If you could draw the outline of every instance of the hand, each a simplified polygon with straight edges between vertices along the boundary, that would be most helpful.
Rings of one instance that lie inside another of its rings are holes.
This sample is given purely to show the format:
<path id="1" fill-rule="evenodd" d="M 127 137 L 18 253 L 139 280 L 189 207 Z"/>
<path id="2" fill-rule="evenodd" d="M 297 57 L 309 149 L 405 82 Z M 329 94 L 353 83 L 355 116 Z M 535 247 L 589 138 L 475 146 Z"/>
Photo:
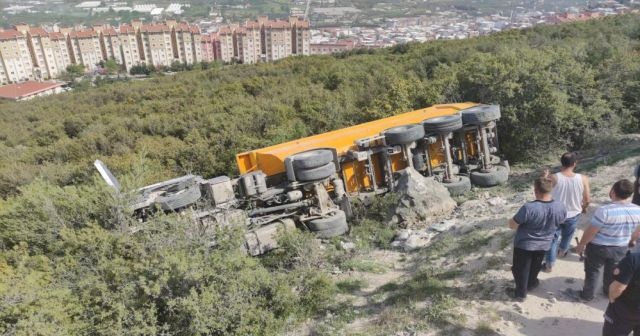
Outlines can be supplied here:
<path id="1" fill-rule="evenodd" d="M 586 248 L 586 245 L 581 243 L 576 246 L 576 253 L 580 255 L 584 255 L 583 254 Z"/>

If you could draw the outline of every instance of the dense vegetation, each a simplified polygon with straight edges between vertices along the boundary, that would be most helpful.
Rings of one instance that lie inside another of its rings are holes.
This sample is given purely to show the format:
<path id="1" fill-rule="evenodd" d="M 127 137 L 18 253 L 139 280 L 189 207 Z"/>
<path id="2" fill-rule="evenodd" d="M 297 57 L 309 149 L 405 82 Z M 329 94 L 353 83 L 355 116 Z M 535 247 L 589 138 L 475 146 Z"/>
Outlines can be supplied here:
<path id="1" fill-rule="evenodd" d="M 23 103 L 0 103 L 0 228 L 0 333 L 17 334 L 276 334 L 305 318 L 332 308 L 335 287 L 322 266 L 341 260 L 334 256 L 326 260 L 313 254 L 313 242 L 302 233 L 284 240 L 291 247 L 267 258 L 251 259 L 238 252 L 238 231 L 221 231 L 227 243 L 215 250 L 208 249 L 206 239 L 179 216 L 158 216 L 135 235 L 121 234 L 117 229 L 128 218 L 113 210 L 122 208 L 98 180 L 90 162 L 97 158 L 104 160 L 131 188 L 189 172 L 205 175 L 234 174 L 235 153 L 439 103 L 465 101 L 502 104 L 500 134 L 503 153 L 511 160 L 530 160 L 551 149 L 567 146 L 575 148 L 596 142 L 599 136 L 637 130 L 640 116 L 640 18 L 630 15 L 571 25 L 538 27 L 530 30 L 516 30 L 478 39 L 397 46 L 386 50 L 358 50 L 333 57 L 304 57 L 251 66 L 236 65 L 130 82 L 110 84 Z M 385 246 L 388 230 L 355 229 L 373 238 L 366 244 Z M 325 253 L 338 253 L 331 247 Z"/>

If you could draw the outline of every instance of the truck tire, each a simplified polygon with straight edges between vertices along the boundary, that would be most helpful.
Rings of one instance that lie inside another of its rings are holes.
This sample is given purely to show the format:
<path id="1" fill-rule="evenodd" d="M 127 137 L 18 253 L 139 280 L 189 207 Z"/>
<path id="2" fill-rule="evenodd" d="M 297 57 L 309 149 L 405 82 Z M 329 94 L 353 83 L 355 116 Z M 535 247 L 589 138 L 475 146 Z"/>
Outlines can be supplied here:
<path id="1" fill-rule="evenodd" d="M 458 175 L 459 180 L 447 183 L 442 183 L 448 190 L 451 196 L 457 196 L 465 194 L 471 190 L 471 182 L 469 178 L 465 176 Z"/>
<path id="2" fill-rule="evenodd" d="M 469 108 L 462 111 L 462 120 L 465 125 L 480 125 L 492 121 L 498 120 L 501 116 L 500 109 L 500 105 L 480 105 L 473 107 Z"/>
<path id="3" fill-rule="evenodd" d="M 330 216 L 323 218 L 316 219 L 312 220 L 307 223 L 307 227 L 319 238 L 329 238 L 340 235 L 345 234 L 348 230 L 348 226 L 345 212 L 341 210 L 337 210 L 335 213 Z"/>
<path id="4" fill-rule="evenodd" d="M 304 182 L 313 181 L 324 179 L 329 177 L 333 175 L 336 171 L 336 167 L 333 161 L 319 167 L 307 169 L 294 169 L 294 172 L 297 179 Z"/>
<path id="5" fill-rule="evenodd" d="M 381 133 L 385 136 L 385 143 L 390 146 L 408 144 L 421 139 L 424 138 L 425 133 L 424 129 L 421 125 L 415 124 L 407 125 L 394 127 L 386 130 Z"/>
<path id="6" fill-rule="evenodd" d="M 477 170 L 470 172 L 470 178 L 472 183 L 480 187 L 490 187 L 505 183 L 508 179 L 508 175 L 509 171 L 505 166 L 495 165 L 492 170 L 488 172 L 484 172 Z"/>
<path id="7" fill-rule="evenodd" d="M 455 114 L 453 115 L 443 116 L 427 119 L 422 121 L 422 124 L 426 133 L 430 133 L 443 134 L 450 133 L 463 127 L 462 120 L 460 114 Z"/>
<path id="8" fill-rule="evenodd" d="M 154 202 L 156 204 L 164 211 L 173 211 L 196 203 L 201 196 L 201 192 L 198 185 L 193 185 L 193 186 L 173 192 L 166 192 L 162 195 L 157 197 Z"/>
<path id="9" fill-rule="evenodd" d="M 316 168 L 325 165 L 330 162 L 334 159 L 332 151 L 324 149 L 319 149 L 292 155 L 293 163 L 292 161 L 294 167 L 300 169 L 307 169 Z"/>

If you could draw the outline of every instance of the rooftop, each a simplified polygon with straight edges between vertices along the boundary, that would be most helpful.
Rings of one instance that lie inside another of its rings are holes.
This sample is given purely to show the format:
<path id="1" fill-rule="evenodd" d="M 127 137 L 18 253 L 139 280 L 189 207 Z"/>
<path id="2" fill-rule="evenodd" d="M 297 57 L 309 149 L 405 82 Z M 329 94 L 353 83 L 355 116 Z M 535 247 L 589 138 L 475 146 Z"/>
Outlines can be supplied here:
<path id="1" fill-rule="evenodd" d="M 50 82 L 25 81 L 27 82 L 6 85 L 4 86 L 0 86 L 0 98 L 13 100 L 17 100 L 31 96 L 39 93 L 45 91 L 59 87 L 64 83 L 48 81 Z"/>

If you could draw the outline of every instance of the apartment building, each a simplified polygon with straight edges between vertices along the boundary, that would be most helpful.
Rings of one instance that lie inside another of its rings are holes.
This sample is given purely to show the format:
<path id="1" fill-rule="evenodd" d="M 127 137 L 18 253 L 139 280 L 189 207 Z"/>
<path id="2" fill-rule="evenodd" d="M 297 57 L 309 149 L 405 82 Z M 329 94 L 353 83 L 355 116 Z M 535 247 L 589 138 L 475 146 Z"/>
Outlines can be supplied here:
<path id="1" fill-rule="evenodd" d="M 222 28 L 215 34 L 202 34 L 197 26 L 171 20 L 161 23 L 145 24 L 136 20 L 129 24 L 124 24 L 115 28 L 108 25 L 99 25 L 89 28 L 61 28 L 51 32 L 39 27 L 31 27 L 23 24 L 17 25 L 11 30 L 0 30 L 0 83 L 4 84 L 30 80 L 39 80 L 57 78 L 70 64 L 82 64 L 90 72 L 102 61 L 113 59 L 127 70 L 137 65 L 171 66 L 173 62 L 192 64 L 203 61 L 241 62 L 247 64 L 275 60 L 294 55 L 310 55 L 310 41 L 309 22 L 293 17 L 288 20 L 270 20 L 266 17 L 260 17 L 256 20 L 248 21 L 241 25 L 233 24 Z"/>
<path id="2" fill-rule="evenodd" d="M 5 84 L 15 82 L 35 79 L 32 59 L 26 35 L 17 30 L 10 30 L 6 31 L 0 31 L 0 64 L 2 64 L 0 71 L 0 84 Z"/>
<path id="3" fill-rule="evenodd" d="M 219 60 L 226 63 L 231 63 L 235 59 L 237 54 L 236 51 L 235 36 L 234 38 L 236 28 L 238 27 L 231 26 L 227 27 L 224 27 L 219 30 L 217 36 L 220 45 L 220 49 Z"/>
<path id="4" fill-rule="evenodd" d="M 293 16 L 288 20 L 270 20 L 265 16 L 260 16 L 257 20 L 247 21 L 242 25 L 232 25 L 220 28 L 217 34 L 211 36 L 213 43 L 219 43 L 220 50 L 218 59 L 224 62 L 256 63 L 260 61 L 273 61 L 294 55 L 311 55 L 309 22 Z"/>
<path id="5" fill-rule="evenodd" d="M 102 49 L 102 45 L 99 33 L 92 29 L 84 29 L 79 31 L 71 31 L 67 36 L 73 58 L 76 64 L 83 64 L 88 71 L 93 70 L 99 62 L 106 59 L 105 54 Z"/>
<path id="6" fill-rule="evenodd" d="M 201 34 L 201 56 L 203 61 L 210 62 L 216 60 L 216 46 L 214 42 L 218 39 L 212 34 Z M 219 47 L 219 40 L 218 45 Z"/>
<path id="7" fill-rule="evenodd" d="M 124 24 L 119 27 L 119 36 L 118 34 L 122 62 L 121 64 L 128 70 L 135 65 L 142 64 L 144 59 L 142 53 L 142 48 L 137 35 L 136 29 L 131 25 Z"/>
<path id="8" fill-rule="evenodd" d="M 173 61 L 178 59 L 174 55 L 174 46 L 172 42 L 172 30 L 167 24 L 151 24 L 149 25 L 142 25 L 140 28 L 140 36 L 142 43 L 145 61 L 147 65 L 164 66 L 170 66 Z"/>
<path id="9" fill-rule="evenodd" d="M 121 43 L 118 32 L 114 28 L 110 27 L 105 27 L 97 26 L 93 29 L 100 34 L 100 39 L 103 59 L 107 60 L 109 59 L 113 59 L 119 64 L 123 64 L 123 58 L 121 50 Z"/>
<path id="10" fill-rule="evenodd" d="M 67 41 L 65 35 L 59 32 L 53 32 L 48 34 L 51 42 L 51 47 L 53 54 L 55 64 L 58 71 L 56 75 L 50 78 L 54 78 L 61 73 L 65 71 L 68 66 L 72 64 L 71 54 L 70 54 Z"/>
<path id="11" fill-rule="evenodd" d="M 186 23 L 175 24 L 175 22 L 168 22 L 169 25 L 174 24 L 172 28 L 174 33 L 174 39 L 173 44 L 175 49 L 174 54 L 175 58 L 182 63 L 193 64 L 201 61 L 202 59 L 200 35 L 199 29 L 195 26 L 191 26 Z"/>

